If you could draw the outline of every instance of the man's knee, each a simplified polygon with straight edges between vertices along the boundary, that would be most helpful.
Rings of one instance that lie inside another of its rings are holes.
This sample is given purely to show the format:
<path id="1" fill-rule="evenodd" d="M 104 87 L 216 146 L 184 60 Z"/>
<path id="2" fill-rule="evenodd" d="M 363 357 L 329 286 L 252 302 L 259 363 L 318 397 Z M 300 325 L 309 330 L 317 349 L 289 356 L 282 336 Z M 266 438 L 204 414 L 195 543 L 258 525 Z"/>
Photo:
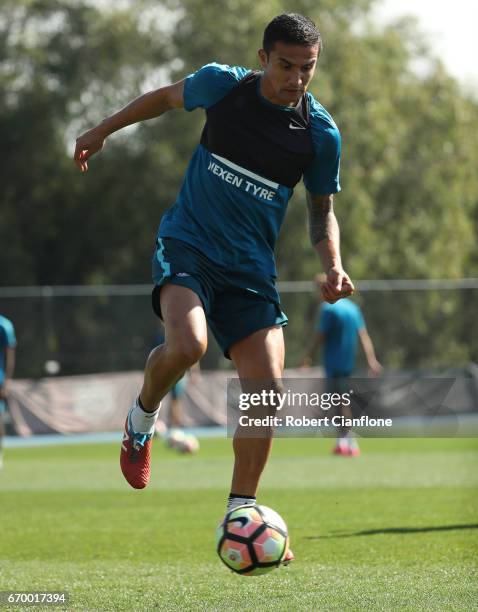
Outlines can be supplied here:
<path id="1" fill-rule="evenodd" d="M 243 392 L 250 395 L 254 394 L 258 394 L 260 397 L 265 398 L 265 402 L 264 406 L 273 406 L 276 405 L 276 399 L 284 393 L 284 386 L 281 378 L 275 378 L 271 376 L 257 379 L 255 378 L 241 378 L 241 387 Z M 263 406 L 261 402 L 259 406 Z"/>
<path id="2" fill-rule="evenodd" d="M 168 352 L 171 356 L 183 369 L 187 369 L 199 361 L 204 355 L 207 349 L 207 337 L 204 337 L 191 334 L 175 340 L 175 341 L 168 345 Z"/>

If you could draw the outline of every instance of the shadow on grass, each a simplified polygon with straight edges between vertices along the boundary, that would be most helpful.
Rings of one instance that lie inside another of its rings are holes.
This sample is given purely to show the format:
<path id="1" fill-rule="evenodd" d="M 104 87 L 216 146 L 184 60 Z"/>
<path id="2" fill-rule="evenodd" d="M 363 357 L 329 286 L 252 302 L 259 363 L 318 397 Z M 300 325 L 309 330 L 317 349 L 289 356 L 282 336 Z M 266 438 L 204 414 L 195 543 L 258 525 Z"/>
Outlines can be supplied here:
<path id="1" fill-rule="evenodd" d="M 463 524 L 461 525 L 451 525 L 428 527 L 395 527 L 378 529 L 366 530 L 350 533 L 337 533 L 332 535 L 314 536 L 309 536 L 305 538 L 309 540 L 318 539 L 325 539 L 342 538 L 373 535 L 384 534 L 409 534 L 457 530 L 470 529 L 478 529 L 478 524 Z"/>

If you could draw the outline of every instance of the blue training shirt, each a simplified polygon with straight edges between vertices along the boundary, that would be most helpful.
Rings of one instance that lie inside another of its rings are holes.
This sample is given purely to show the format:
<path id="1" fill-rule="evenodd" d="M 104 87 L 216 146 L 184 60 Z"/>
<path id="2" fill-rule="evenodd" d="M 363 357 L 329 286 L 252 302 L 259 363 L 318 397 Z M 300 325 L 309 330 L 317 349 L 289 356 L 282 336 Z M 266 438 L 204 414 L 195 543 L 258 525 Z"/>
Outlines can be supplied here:
<path id="1" fill-rule="evenodd" d="M 16 345 L 16 340 L 14 328 L 12 322 L 8 319 L 0 315 L 0 384 L 3 384 L 5 377 L 5 353 L 7 348 L 14 348 Z"/>
<path id="2" fill-rule="evenodd" d="M 217 264 L 229 268 L 276 277 L 274 248 L 294 186 L 302 175 L 306 189 L 317 196 L 339 192 L 340 134 L 330 115 L 308 92 L 305 97 L 308 111 L 304 120 L 294 108 L 275 105 L 263 98 L 259 90 L 260 74 L 241 67 L 234 67 L 211 63 L 185 78 L 184 107 L 189 112 L 199 107 L 206 110 L 207 121 L 201 142 L 195 150 L 189 164 L 176 202 L 163 216 L 158 233 L 161 238 L 176 238 L 192 245 Z"/>
<path id="3" fill-rule="evenodd" d="M 355 366 L 358 338 L 358 332 L 366 327 L 361 310 L 355 303 L 345 297 L 333 304 L 322 303 L 318 317 L 316 330 L 322 332 L 325 338 L 324 349 L 324 364 L 327 376 L 347 376 L 351 374 Z"/>

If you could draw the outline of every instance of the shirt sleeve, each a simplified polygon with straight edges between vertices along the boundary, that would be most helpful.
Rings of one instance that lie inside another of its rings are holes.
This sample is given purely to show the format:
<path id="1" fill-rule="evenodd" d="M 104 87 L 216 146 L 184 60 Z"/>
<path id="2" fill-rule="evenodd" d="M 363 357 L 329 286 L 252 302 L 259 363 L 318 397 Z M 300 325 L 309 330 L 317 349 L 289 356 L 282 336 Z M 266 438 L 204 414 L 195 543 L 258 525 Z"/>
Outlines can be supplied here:
<path id="1" fill-rule="evenodd" d="M 339 173 L 340 169 L 341 139 L 340 132 L 330 116 L 322 107 L 315 109 L 311 108 L 311 130 L 314 149 L 315 153 L 315 157 L 305 170 L 303 178 L 306 189 L 314 195 L 326 195 L 340 192 Z"/>
<path id="2" fill-rule="evenodd" d="M 206 109 L 214 105 L 220 100 L 245 76 L 251 71 L 242 67 L 233 67 L 216 63 L 211 63 L 204 66 L 194 73 L 187 76 L 185 80 L 183 97 L 184 101 L 184 107 L 187 111 L 191 111 L 199 107 Z"/>
<path id="3" fill-rule="evenodd" d="M 356 320 L 357 330 L 360 331 L 366 328 L 365 321 L 362 312 L 359 307 L 357 307 L 356 312 Z"/>

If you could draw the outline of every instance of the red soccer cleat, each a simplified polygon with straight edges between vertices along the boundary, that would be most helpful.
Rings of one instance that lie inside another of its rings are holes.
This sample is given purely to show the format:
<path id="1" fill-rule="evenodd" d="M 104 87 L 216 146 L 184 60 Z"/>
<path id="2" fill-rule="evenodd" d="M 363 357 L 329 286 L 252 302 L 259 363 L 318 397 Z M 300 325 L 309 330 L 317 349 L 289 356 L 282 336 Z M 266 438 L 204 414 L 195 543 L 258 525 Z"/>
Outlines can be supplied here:
<path id="1" fill-rule="evenodd" d="M 142 489 L 146 487 L 150 479 L 152 434 L 143 434 L 134 432 L 131 425 L 131 409 L 126 418 L 124 434 L 121 446 L 120 461 L 121 470 L 128 483 L 135 489 Z"/>
<path id="2" fill-rule="evenodd" d="M 332 453 L 336 455 L 345 456 L 349 456 L 349 450 L 347 445 L 341 444 L 337 444 L 333 449 Z"/>
<path id="3" fill-rule="evenodd" d="M 289 563 L 295 559 L 294 555 L 290 548 L 288 548 L 281 562 L 282 565 L 285 566 L 289 565 Z"/>
<path id="4" fill-rule="evenodd" d="M 337 444 L 333 449 L 332 453 L 336 455 L 345 456 L 351 456 L 356 457 L 360 456 L 360 450 L 358 446 L 348 446 L 341 444 Z"/>

